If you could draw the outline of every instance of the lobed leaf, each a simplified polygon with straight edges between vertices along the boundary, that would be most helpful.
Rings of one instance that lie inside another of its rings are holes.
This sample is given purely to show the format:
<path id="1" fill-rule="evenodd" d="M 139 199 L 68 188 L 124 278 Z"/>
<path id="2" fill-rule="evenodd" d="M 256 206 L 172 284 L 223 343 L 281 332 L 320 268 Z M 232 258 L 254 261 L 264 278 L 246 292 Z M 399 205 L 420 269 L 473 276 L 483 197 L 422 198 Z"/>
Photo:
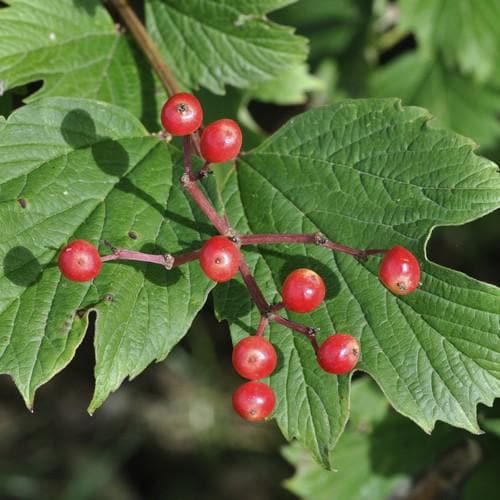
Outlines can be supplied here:
<path id="1" fill-rule="evenodd" d="M 138 117 L 145 113 L 149 98 L 143 102 L 142 91 L 151 72 L 142 62 L 142 57 L 119 31 L 112 19 L 98 0 L 47 0 L 35 2 L 27 0 L 7 0 L 9 7 L 0 9 L 0 77 L 6 90 L 27 83 L 43 80 L 43 87 L 25 100 L 29 102 L 42 97 L 57 96 L 69 96 L 100 99 L 124 107 Z"/>
<path id="2" fill-rule="evenodd" d="M 426 261 L 425 244 L 434 226 L 465 223 L 500 206 L 500 179 L 496 165 L 473 154 L 473 142 L 453 133 L 429 126 L 430 115 L 423 109 L 402 106 L 395 99 L 349 101 L 310 111 L 293 119 L 257 149 L 242 157 L 223 189 L 226 211 L 241 232 L 323 232 L 329 239 L 359 248 L 387 248 L 400 243 L 419 257 L 422 269 L 422 287 L 406 297 L 395 297 L 377 281 L 378 257 L 372 257 L 363 265 L 350 257 L 313 246 L 263 247 L 246 251 L 268 301 L 279 300 L 279 288 L 290 269 L 307 266 L 324 276 L 328 291 L 325 304 L 310 315 L 291 315 L 292 319 L 321 328 L 320 342 L 333 332 L 350 332 L 361 341 L 362 356 L 358 368 L 371 374 L 396 409 L 430 432 L 438 419 L 477 433 L 476 404 L 489 404 L 500 395 L 500 290 Z M 279 398 L 274 416 L 287 438 L 297 438 L 311 449 L 324 466 L 331 467 L 332 449 L 348 418 L 348 376 L 333 377 L 319 371 L 310 344 L 298 334 L 274 325 L 269 334 L 282 356 L 277 372 L 269 379 Z M 233 284 L 216 290 L 216 305 L 220 316 L 229 319 L 235 340 L 257 328 L 258 317 L 241 285 Z"/>
<path id="3" fill-rule="evenodd" d="M 0 370 L 13 378 L 28 406 L 32 406 L 36 389 L 64 367 L 72 358 L 85 332 L 90 311 L 95 311 L 96 389 L 89 409 L 93 412 L 126 377 L 134 377 L 153 361 L 163 359 L 187 331 L 212 286 L 195 263 L 170 271 L 153 265 L 115 262 L 104 265 L 100 276 L 90 283 L 71 282 L 62 277 L 56 265 L 57 252 L 68 240 L 83 238 L 97 244 L 104 239 L 117 246 L 154 253 L 176 252 L 190 245 L 198 245 L 202 234 L 211 230 L 186 198 L 178 183 L 182 170 L 176 150 L 149 136 L 141 124 L 126 111 L 111 105 L 81 99 L 51 98 L 37 101 L 16 111 L 4 125 L 0 138 L 0 217 L 3 231 L 0 240 Z M 110 251 L 101 246 L 101 254 Z"/>
<path id="4" fill-rule="evenodd" d="M 272 23 L 265 17 L 266 13 L 288 4 L 292 0 L 263 0 L 256 2 L 241 2 L 237 0 L 226 0 L 222 2 L 214 2 L 210 0 L 186 0 L 179 2 L 172 0 L 147 0 L 146 5 L 146 21 L 149 32 L 159 48 L 168 65 L 173 68 L 178 79 L 188 88 L 205 87 L 217 94 L 223 94 L 225 83 L 240 88 L 277 77 L 282 71 L 303 61 L 306 56 L 306 39 L 294 35 L 292 29 Z"/>
<path id="5" fill-rule="evenodd" d="M 307 65 L 301 64 L 284 71 L 282 75 L 272 80 L 263 82 L 249 88 L 248 93 L 249 98 L 253 98 L 265 102 L 270 102 L 282 105 L 290 105 L 303 104 L 307 99 L 307 93 L 315 91 L 324 90 L 323 82 L 316 77 L 310 74 Z"/>

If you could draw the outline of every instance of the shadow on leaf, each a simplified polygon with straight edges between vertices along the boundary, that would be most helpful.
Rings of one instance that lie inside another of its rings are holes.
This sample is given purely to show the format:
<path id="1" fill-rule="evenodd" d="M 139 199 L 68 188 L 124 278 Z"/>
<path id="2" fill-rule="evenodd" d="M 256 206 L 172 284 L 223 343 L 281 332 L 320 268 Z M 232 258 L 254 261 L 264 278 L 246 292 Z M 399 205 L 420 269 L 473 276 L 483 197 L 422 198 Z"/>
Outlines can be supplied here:
<path id="1" fill-rule="evenodd" d="M 129 155 L 120 143 L 108 137 L 97 135 L 94 121 L 87 111 L 80 109 L 74 109 L 67 113 L 61 124 L 61 133 L 65 141 L 74 149 L 90 148 L 97 166 L 105 173 L 120 179 L 115 187 L 123 192 L 131 194 L 141 199 L 158 212 L 163 217 L 180 225 L 208 235 L 213 234 L 213 228 L 205 222 L 196 222 L 165 207 L 149 193 L 140 188 L 128 178 L 124 176 L 130 165 Z"/>
<path id="2" fill-rule="evenodd" d="M 40 279 L 43 269 L 38 260 L 29 249 L 23 246 L 17 246 L 10 249 L 5 255 L 3 263 L 3 268 L 5 276 L 13 283 L 18 286 L 27 287 L 35 283 Z"/>
<path id="3" fill-rule="evenodd" d="M 61 124 L 61 133 L 64 139 L 69 145 L 75 149 L 80 149 L 90 147 L 94 159 L 98 167 L 104 172 L 109 175 L 120 177 L 126 172 L 129 166 L 129 157 L 127 152 L 119 143 L 108 137 L 104 136 L 99 136 L 96 132 L 95 124 L 92 118 L 87 111 L 80 109 L 74 109 L 66 114 Z"/>

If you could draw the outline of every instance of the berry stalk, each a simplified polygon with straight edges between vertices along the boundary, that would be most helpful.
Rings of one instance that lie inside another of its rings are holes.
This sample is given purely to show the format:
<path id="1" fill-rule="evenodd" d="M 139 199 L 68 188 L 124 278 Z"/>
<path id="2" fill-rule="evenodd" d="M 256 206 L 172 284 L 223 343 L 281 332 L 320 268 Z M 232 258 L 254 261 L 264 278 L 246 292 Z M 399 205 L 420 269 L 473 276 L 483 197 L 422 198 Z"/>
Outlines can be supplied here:
<path id="1" fill-rule="evenodd" d="M 157 264 L 161 265 L 167 269 L 171 269 L 192 261 L 199 259 L 200 250 L 196 250 L 191 252 L 182 253 L 177 255 L 165 254 L 152 254 L 112 247 L 112 253 L 101 257 L 101 262 L 106 262 L 120 260 L 145 262 L 153 264 Z"/>
<path id="2" fill-rule="evenodd" d="M 306 336 L 310 342 L 316 353 L 319 348 L 316 337 L 316 333 L 320 330 L 317 328 L 310 327 L 285 318 L 272 312 L 269 316 L 269 320 L 277 323 L 290 329 L 302 334 Z"/>
<path id="3" fill-rule="evenodd" d="M 219 232 L 220 233 L 227 236 L 232 235 L 237 242 L 241 245 L 242 238 L 233 230 L 228 221 L 220 216 L 215 210 L 212 204 L 199 188 L 197 184 L 198 176 L 193 172 L 191 150 L 191 138 L 187 135 L 183 140 L 184 166 L 184 174 L 181 181 L 183 186 Z M 275 314 L 275 311 L 282 307 L 282 303 L 276 306 L 272 306 L 268 303 L 250 270 L 242 254 L 239 266 L 239 271 L 248 290 L 262 317 L 270 321 L 274 321 L 307 336 L 315 351 L 319 349 L 315 336 L 317 329 L 306 326 L 287 319 Z M 312 238 L 311 243 L 317 243 L 317 234 L 315 235 L 284 235 L 286 239 L 287 236 Z M 258 331 L 261 337 L 266 324 L 261 318 Z M 248 236 L 247 244 L 251 243 L 255 244 L 255 240 L 251 240 L 251 235 Z M 270 238 L 283 235 L 256 235 Z"/>
<path id="4" fill-rule="evenodd" d="M 324 247 L 336 251 L 350 255 L 362 261 L 366 260 L 369 255 L 386 253 L 386 249 L 358 249 L 332 241 L 326 238 L 322 233 L 317 232 L 308 234 L 296 233 L 268 233 L 245 235 L 240 236 L 241 244 L 246 245 L 277 244 L 292 244 L 296 243 L 305 244 L 312 244 Z"/>
<path id="5" fill-rule="evenodd" d="M 207 217 L 220 234 L 225 235 L 230 235 L 234 233 L 227 221 L 217 213 L 214 207 L 197 185 L 197 176 L 194 174 L 192 166 L 191 145 L 191 138 L 187 136 L 183 138 L 184 174 L 181 179 L 181 183 L 193 200 L 199 207 Z"/>
<path id="6" fill-rule="evenodd" d="M 262 316 L 265 316 L 269 313 L 270 307 L 263 294 L 261 290 L 247 265 L 246 261 L 242 258 L 239 268 L 240 273 L 250 294 L 258 309 Z"/>
<path id="7" fill-rule="evenodd" d="M 255 333 L 255 336 L 263 336 L 266 328 L 269 322 L 269 317 L 268 319 L 267 315 L 262 315 L 260 320 L 259 324 Z"/>

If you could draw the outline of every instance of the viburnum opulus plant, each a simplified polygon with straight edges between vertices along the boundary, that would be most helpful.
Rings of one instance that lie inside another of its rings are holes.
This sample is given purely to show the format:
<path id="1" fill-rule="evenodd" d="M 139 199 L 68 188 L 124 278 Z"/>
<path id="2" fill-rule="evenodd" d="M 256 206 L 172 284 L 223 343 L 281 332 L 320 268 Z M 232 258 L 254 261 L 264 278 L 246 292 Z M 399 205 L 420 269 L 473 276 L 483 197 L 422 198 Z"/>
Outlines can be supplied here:
<path id="1" fill-rule="evenodd" d="M 167 269 L 196 260 L 207 277 L 218 283 L 230 281 L 239 271 L 261 316 L 255 336 L 242 339 L 235 347 L 233 358 L 234 369 L 241 375 L 251 380 L 237 389 L 233 397 L 233 405 L 236 412 L 245 419 L 253 421 L 265 419 L 272 413 L 276 399 L 273 391 L 268 385 L 254 380 L 270 376 L 276 367 L 277 357 L 274 346 L 262 337 L 269 322 L 275 322 L 305 335 L 318 355 L 319 366 L 327 372 L 338 375 L 347 373 L 355 367 L 360 355 L 359 342 L 350 334 L 331 334 L 319 348 L 316 338 L 317 329 L 288 319 L 278 313 L 282 308 L 297 313 L 308 313 L 318 308 L 324 300 L 326 291 L 323 279 L 313 270 L 302 268 L 292 271 L 283 282 L 282 302 L 269 304 L 248 267 L 240 250 L 240 245 L 249 244 L 309 243 L 347 254 L 361 261 L 375 254 L 384 254 L 379 277 L 388 288 L 399 294 L 405 294 L 417 289 L 420 273 L 419 265 L 415 257 L 405 248 L 398 246 L 388 250 L 374 249 L 360 250 L 329 241 L 323 234 L 238 234 L 226 219 L 220 216 L 198 185 L 205 178 L 208 166 L 233 159 L 239 154 L 242 142 L 241 132 L 237 123 L 227 119 L 215 121 L 204 128 L 199 142 L 201 155 L 205 163 L 198 171 L 193 171 L 191 134 L 196 134 L 201 126 L 202 109 L 196 97 L 185 92 L 172 95 L 162 108 L 162 122 L 166 130 L 176 136 L 183 136 L 183 160 L 184 172 L 180 181 L 187 192 L 220 234 L 205 241 L 199 250 L 173 255 L 169 254 L 159 255 L 116 248 L 107 243 L 112 252 L 100 258 L 96 248 L 89 241 L 77 240 L 64 247 L 59 256 L 59 267 L 64 276 L 74 281 L 93 280 L 100 272 L 102 262 L 125 260 L 148 262 L 161 265 Z"/>
<path id="2" fill-rule="evenodd" d="M 332 466 L 332 450 L 348 419 L 351 375 L 356 368 L 375 378 L 394 408 L 430 432 L 438 419 L 477 433 L 476 404 L 490 404 L 500 393 L 499 290 L 427 261 L 424 248 L 431 231 L 437 225 L 465 223 L 494 209 L 499 205 L 500 185 L 496 165 L 475 154 L 469 139 L 428 124 L 431 116 L 422 108 L 404 107 L 396 98 L 348 100 L 310 110 L 293 118 L 250 151 L 235 115 L 207 119 L 209 109 L 188 90 L 203 86 L 220 94 L 228 83 L 241 88 L 279 78 L 305 58 L 305 40 L 264 18 L 280 1 L 260 2 L 177 2 L 154 0 L 146 2 L 146 29 L 124 0 L 115 0 L 113 13 L 125 22 L 132 37 L 117 28 L 101 3 L 47 0 L 40 4 L 14 0 L 0 10 L 0 36 L 29 16 L 34 34 L 21 43 L 0 44 L 0 75 L 3 90 L 43 77 L 45 84 L 32 101 L 0 121 L 0 204 L 2 268 L 0 294 L 0 371 L 11 375 L 30 409 L 37 389 L 68 364 L 85 335 L 91 311 L 95 311 L 95 391 L 88 410 L 93 413 L 127 377 L 134 378 L 153 361 L 164 359 L 185 334 L 212 290 L 217 317 L 228 320 L 234 345 L 233 367 L 246 380 L 234 391 L 232 403 L 236 413 L 249 420 L 275 419 L 287 439 L 300 439 L 326 468 Z M 153 68 L 169 97 L 156 104 Z M 198 29 L 207 13 L 212 13 L 210 31 Z M 93 63 L 97 77 L 85 78 Z M 63 29 L 73 17 L 71 34 Z M 49 72 L 41 62 L 54 61 Z M 150 124 L 161 120 L 163 131 Z"/>

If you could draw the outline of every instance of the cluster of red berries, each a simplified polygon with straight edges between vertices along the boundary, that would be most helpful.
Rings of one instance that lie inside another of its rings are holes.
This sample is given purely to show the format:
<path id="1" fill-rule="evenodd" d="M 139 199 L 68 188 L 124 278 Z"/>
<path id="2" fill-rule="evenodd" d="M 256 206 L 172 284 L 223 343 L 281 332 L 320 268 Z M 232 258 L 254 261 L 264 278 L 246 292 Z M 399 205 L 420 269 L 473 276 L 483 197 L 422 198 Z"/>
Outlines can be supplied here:
<path id="1" fill-rule="evenodd" d="M 271 375 L 277 366 L 277 357 L 276 352 L 272 344 L 262 336 L 254 335 L 245 338 L 238 342 L 234 348 L 232 358 L 233 366 L 237 373 L 251 381 L 240 386 L 234 393 L 232 401 L 235 411 L 244 419 L 252 421 L 263 420 L 273 411 L 276 399 L 274 392 L 268 385 L 257 380 Z M 318 274 L 309 269 L 300 268 L 291 272 L 285 280 L 282 289 L 282 305 L 290 311 L 302 313 L 310 312 L 320 306 L 324 299 L 326 290 L 324 282 Z M 338 375 L 346 373 L 353 369 L 359 358 L 360 351 L 357 339 L 349 334 L 338 333 L 330 336 L 323 342 L 317 352 L 318 363 L 327 372 Z"/>
<path id="2" fill-rule="evenodd" d="M 277 354 L 272 344 L 261 335 L 253 335 L 240 340 L 233 349 L 232 362 L 236 372 L 250 381 L 240 386 L 233 394 L 233 407 L 238 414 L 247 420 L 254 421 L 265 419 L 274 409 L 276 398 L 272 388 L 259 380 L 271 375 L 277 366 Z M 283 307 L 293 312 L 300 313 L 311 312 L 321 305 L 325 297 L 326 289 L 323 279 L 313 270 L 300 268 L 291 272 L 284 281 L 281 294 Z M 395 246 L 386 252 L 379 269 L 379 276 L 383 284 L 390 290 L 399 295 L 404 295 L 416 289 L 420 279 L 420 273 L 418 261 L 409 251 L 400 246 Z M 229 238 L 219 235 L 211 238 L 205 242 L 201 249 L 199 259 L 201 267 L 207 277 L 217 282 L 224 282 L 233 278 L 238 271 L 241 255 L 239 247 Z M 320 346 L 317 352 L 318 364 L 327 372 L 338 375 L 350 372 L 357 364 L 360 354 L 360 347 L 357 339 L 346 333 L 337 333 L 329 336 Z M 59 258 L 59 267 L 64 276 L 73 281 L 88 281 L 96 277 L 101 270 L 102 262 L 97 249 L 89 242 L 77 239 L 65 247 L 61 252 Z"/>
<path id="3" fill-rule="evenodd" d="M 232 399 L 234 409 L 243 418 L 253 421 L 262 420 L 268 417 L 274 409 L 276 398 L 270 386 L 260 381 L 273 373 L 277 365 L 277 354 L 272 344 L 262 336 L 263 330 L 238 342 L 233 351 L 232 362 L 236 372 L 249 381 L 237 388 Z M 324 301 L 326 289 L 323 279 L 313 270 L 302 268 L 293 271 L 286 277 L 281 290 L 282 302 L 279 306 L 296 313 L 308 313 L 319 307 Z M 239 270 L 242 258 L 238 239 L 220 235 L 212 237 L 204 243 L 199 253 L 200 267 L 208 278 L 219 283 L 228 281 L 234 277 Z M 388 289 L 398 295 L 406 295 L 418 287 L 420 280 L 420 269 L 418 261 L 408 250 L 401 246 L 395 246 L 384 252 L 379 269 L 379 278 Z M 242 140 L 240 128 L 234 120 L 224 119 L 210 124 L 202 130 L 200 140 L 200 152 L 208 164 L 233 160 L 240 151 Z M 357 364 L 360 354 L 358 339 L 346 333 L 337 333 L 329 336 L 319 347 L 314 342 L 318 363 L 321 368 L 330 373 L 338 375 L 350 372 Z M 192 94 L 180 93 L 171 97 L 162 108 L 161 119 L 166 130 L 173 135 L 182 136 L 198 133 L 202 126 L 203 113 L 199 102 Z M 73 281 L 88 281 L 98 276 L 103 262 L 96 248 L 89 241 L 77 240 L 64 247 L 59 256 L 59 267 L 64 276 Z"/>
<path id="4" fill-rule="evenodd" d="M 242 143 L 242 135 L 239 125 L 232 119 L 221 119 L 207 125 L 202 131 L 200 141 L 200 151 L 203 158 L 210 163 L 218 163 L 233 160 L 239 153 Z M 202 127 L 203 115 L 202 108 L 197 98 L 190 93 L 178 93 L 169 98 L 164 105 L 161 112 L 161 121 L 166 131 L 175 136 L 185 136 L 193 134 Z"/>

